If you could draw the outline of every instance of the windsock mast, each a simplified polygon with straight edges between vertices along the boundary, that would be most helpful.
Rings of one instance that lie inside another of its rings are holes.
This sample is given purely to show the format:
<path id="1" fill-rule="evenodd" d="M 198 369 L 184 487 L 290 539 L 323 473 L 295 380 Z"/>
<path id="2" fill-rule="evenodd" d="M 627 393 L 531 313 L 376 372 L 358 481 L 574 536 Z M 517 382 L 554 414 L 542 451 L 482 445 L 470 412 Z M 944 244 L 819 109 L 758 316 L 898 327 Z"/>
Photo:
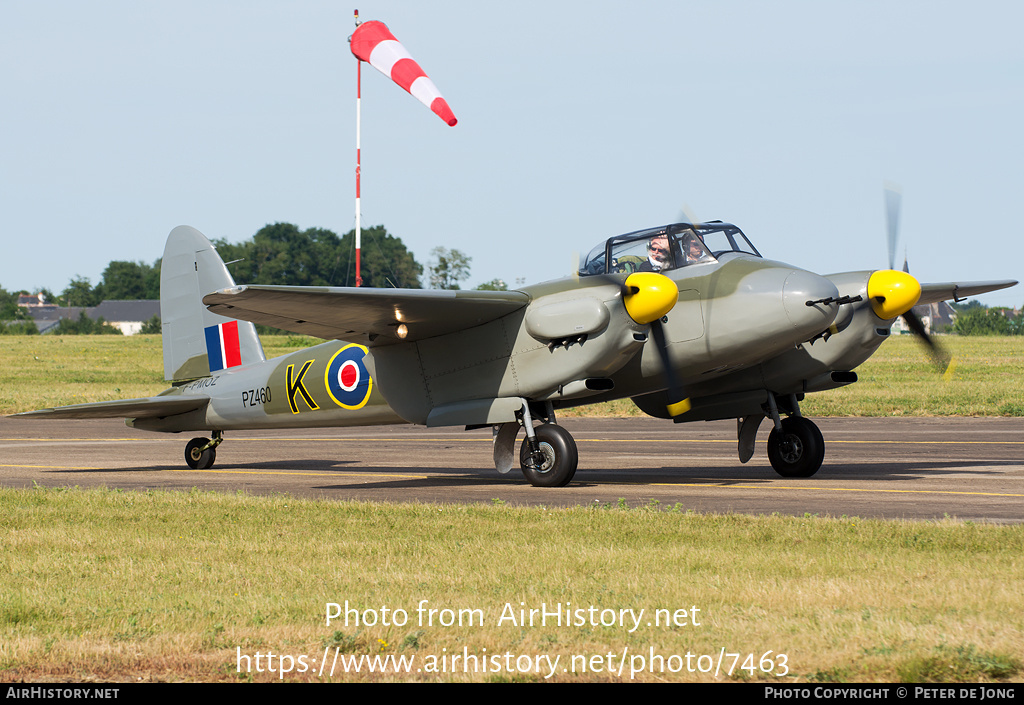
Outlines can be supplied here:
<path id="1" fill-rule="evenodd" d="M 360 21 L 358 8 L 354 14 L 356 28 L 349 39 L 351 51 L 357 59 L 356 138 L 357 163 L 356 168 L 356 206 L 355 229 L 356 264 L 356 286 L 362 285 L 360 262 L 361 238 L 361 215 L 360 211 L 361 187 L 361 66 L 364 61 L 383 73 L 429 108 L 450 126 L 456 125 L 457 121 L 451 109 L 434 84 L 404 47 L 394 36 L 384 23 L 375 20 L 364 23 Z"/>
<path id="2" fill-rule="evenodd" d="M 362 61 L 357 61 L 357 87 L 356 110 L 356 178 L 355 215 L 355 284 L 358 288 L 362 285 L 360 256 L 361 250 L 361 116 L 361 69 Z M 354 17 L 356 27 L 360 26 L 359 11 L 355 8 Z"/>

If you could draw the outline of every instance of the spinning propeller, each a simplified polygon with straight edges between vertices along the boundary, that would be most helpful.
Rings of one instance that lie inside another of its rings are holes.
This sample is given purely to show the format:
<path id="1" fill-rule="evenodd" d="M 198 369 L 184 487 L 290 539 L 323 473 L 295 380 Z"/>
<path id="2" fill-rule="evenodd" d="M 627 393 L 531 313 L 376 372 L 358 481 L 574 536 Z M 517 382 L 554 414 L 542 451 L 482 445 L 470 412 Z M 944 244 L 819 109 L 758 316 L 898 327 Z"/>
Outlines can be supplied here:
<path id="1" fill-rule="evenodd" d="M 901 316 L 913 334 L 925 344 L 935 365 L 942 371 L 948 371 L 952 360 L 950 355 L 942 349 L 928 333 L 919 316 L 913 311 L 913 307 L 920 298 L 921 288 L 919 282 L 907 272 L 896 271 L 894 267 L 901 206 L 901 191 L 895 184 L 886 183 L 885 194 L 889 270 L 876 271 L 869 280 L 867 292 L 873 309 L 880 318 L 889 319 Z"/>
<path id="2" fill-rule="evenodd" d="M 666 276 L 656 272 L 637 272 L 630 274 L 624 281 L 611 277 L 607 278 L 618 285 L 622 293 L 625 307 L 628 314 L 634 321 L 642 325 L 650 325 L 667 384 L 668 403 L 666 408 L 672 417 L 682 415 L 690 409 L 690 402 L 676 374 L 668 354 L 668 342 L 664 327 L 664 319 L 678 301 L 679 291 L 676 283 Z"/>

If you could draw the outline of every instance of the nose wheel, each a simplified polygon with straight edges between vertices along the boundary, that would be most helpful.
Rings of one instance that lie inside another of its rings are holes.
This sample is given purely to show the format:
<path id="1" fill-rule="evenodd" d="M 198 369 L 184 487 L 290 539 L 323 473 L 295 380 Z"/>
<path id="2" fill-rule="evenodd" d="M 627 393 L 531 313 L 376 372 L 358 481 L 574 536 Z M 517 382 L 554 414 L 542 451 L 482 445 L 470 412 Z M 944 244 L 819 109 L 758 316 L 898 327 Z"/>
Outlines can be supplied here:
<path id="1" fill-rule="evenodd" d="M 793 416 L 781 420 L 781 432 L 774 428 L 769 435 L 767 446 L 768 457 L 772 466 L 778 474 L 784 477 L 812 477 L 822 465 L 824 457 L 824 442 L 821 432 L 814 423 L 803 417 Z"/>

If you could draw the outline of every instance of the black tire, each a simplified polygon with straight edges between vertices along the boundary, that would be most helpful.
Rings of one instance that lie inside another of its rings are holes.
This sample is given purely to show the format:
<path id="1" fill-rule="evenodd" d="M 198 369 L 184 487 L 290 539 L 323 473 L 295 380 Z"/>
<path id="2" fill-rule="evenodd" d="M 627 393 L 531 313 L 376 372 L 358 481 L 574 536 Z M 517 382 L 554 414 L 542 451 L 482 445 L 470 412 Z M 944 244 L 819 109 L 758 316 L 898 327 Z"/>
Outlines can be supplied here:
<path id="1" fill-rule="evenodd" d="M 563 487 L 572 480 L 578 465 L 578 450 L 570 433 L 556 424 L 542 424 L 535 429 L 536 439 L 543 458 L 539 465 L 531 458 L 529 439 L 525 439 L 521 445 L 520 456 L 521 468 L 526 479 L 535 487 Z"/>
<path id="2" fill-rule="evenodd" d="M 817 426 L 806 418 L 793 416 L 782 420 L 782 434 L 774 429 L 770 433 L 767 447 L 768 457 L 772 466 L 780 476 L 792 478 L 798 477 L 804 478 L 813 476 L 823 464 L 825 450 L 823 437 Z"/>
<path id="3" fill-rule="evenodd" d="M 216 458 L 216 447 L 211 447 L 201 452 L 199 450 L 211 442 L 206 438 L 193 438 L 187 445 L 185 451 L 185 458 L 186 462 L 190 468 L 203 470 L 213 466 Z"/>

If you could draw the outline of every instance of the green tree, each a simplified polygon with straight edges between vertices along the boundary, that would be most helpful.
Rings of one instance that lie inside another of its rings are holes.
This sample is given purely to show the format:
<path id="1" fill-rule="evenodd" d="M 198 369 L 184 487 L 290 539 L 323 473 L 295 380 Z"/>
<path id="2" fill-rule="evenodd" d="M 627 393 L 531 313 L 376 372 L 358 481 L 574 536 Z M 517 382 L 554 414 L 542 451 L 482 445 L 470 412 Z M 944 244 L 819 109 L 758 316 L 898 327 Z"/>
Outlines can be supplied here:
<path id="1" fill-rule="evenodd" d="M 102 279 L 94 291 L 96 297 L 99 301 L 106 300 L 150 300 L 159 298 L 159 281 L 160 277 L 159 260 L 156 266 L 151 266 L 141 262 L 111 261 L 104 271 Z"/>
<path id="2" fill-rule="evenodd" d="M 264 226 L 250 241 L 235 244 L 220 240 L 215 243 L 221 257 L 228 263 L 233 278 L 237 283 L 312 286 L 355 286 L 355 270 L 354 229 L 341 237 L 326 229 L 312 228 L 303 231 L 289 222 Z M 364 286 L 418 288 L 422 269 L 400 239 L 389 234 L 382 225 L 362 230 L 361 271 Z"/>
<path id="3" fill-rule="evenodd" d="M 1010 321 L 1010 335 L 1024 335 L 1024 310 L 1022 313 L 1013 317 Z"/>
<path id="4" fill-rule="evenodd" d="M 1011 322 L 999 311 L 978 306 L 970 308 L 959 313 L 952 327 L 954 333 L 967 336 L 990 335 L 1009 335 L 1011 331 Z"/>
<path id="5" fill-rule="evenodd" d="M 968 299 L 965 304 L 963 301 L 957 302 L 955 301 L 949 304 L 958 313 L 977 308 L 986 308 L 981 302 L 976 299 Z"/>
<path id="6" fill-rule="evenodd" d="M 38 328 L 25 308 L 17 305 L 18 299 L 22 292 L 10 293 L 0 287 L 0 335 L 15 335 L 38 334 Z"/>
<path id="7" fill-rule="evenodd" d="M 301 229 L 291 223 L 274 223 L 263 227 L 249 240 L 237 244 L 218 239 L 214 244 L 236 282 L 243 284 L 264 284 L 306 286 L 355 286 L 355 234 L 353 230 L 340 237 L 332 231 L 320 228 Z M 71 307 L 94 307 L 104 300 L 159 299 L 161 259 L 151 266 L 142 262 L 110 261 L 100 283 L 94 288 L 88 279 L 80 276 L 73 279 L 59 296 L 51 299 L 53 303 Z M 419 288 L 423 268 L 405 246 L 401 239 L 388 233 L 384 227 L 379 225 L 362 230 L 361 271 L 364 286 Z M 0 311 L 5 304 L 0 296 Z"/>
<path id="8" fill-rule="evenodd" d="M 29 318 L 27 312 L 24 308 L 17 305 L 18 299 L 22 292 L 8 292 L 0 287 L 0 321 L 25 320 Z"/>
<path id="9" fill-rule="evenodd" d="M 145 322 L 140 330 L 141 334 L 162 334 L 162 322 L 159 315 L 155 315 Z"/>
<path id="10" fill-rule="evenodd" d="M 101 300 L 92 286 L 89 279 L 78 276 L 72 280 L 60 295 L 60 304 L 67 307 L 84 307 L 95 306 L 99 304 Z"/>
<path id="11" fill-rule="evenodd" d="M 0 320 L 0 335 L 35 335 L 40 333 L 34 320 L 24 320 L 8 321 Z"/>
<path id="12" fill-rule="evenodd" d="M 256 233 L 253 239 L 252 257 L 254 262 L 260 269 L 259 280 L 263 283 L 275 282 L 281 284 L 306 286 L 326 284 L 320 275 L 319 263 L 316 257 L 318 248 L 312 238 L 304 236 L 297 226 L 285 222 L 266 226 Z"/>
<path id="13" fill-rule="evenodd" d="M 61 319 L 58 324 L 53 330 L 53 334 L 61 335 L 92 334 L 111 334 L 122 335 L 121 331 L 117 328 L 108 323 L 101 317 L 94 321 L 86 315 L 85 311 L 82 311 L 77 322 L 70 319 Z"/>
<path id="14" fill-rule="evenodd" d="M 492 280 L 481 284 L 476 287 L 476 290 L 508 291 L 508 286 L 506 282 L 498 277 Z"/>
<path id="15" fill-rule="evenodd" d="M 432 262 L 428 267 L 428 273 L 430 288 L 437 289 L 459 289 L 459 282 L 469 278 L 471 257 L 456 249 L 449 249 L 439 246 L 431 250 Z"/>
<path id="16" fill-rule="evenodd" d="M 423 268 L 405 246 L 401 239 L 389 234 L 383 226 L 375 226 L 362 231 L 361 272 L 364 286 L 379 287 L 420 288 L 420 278 Z M 355 235 L 353 230 L 344 236 L 342 246 L 344 252 L 353 252 L 353 266 L 347 285 L 355 285 L 354 258 L 354 247 Z"/>

